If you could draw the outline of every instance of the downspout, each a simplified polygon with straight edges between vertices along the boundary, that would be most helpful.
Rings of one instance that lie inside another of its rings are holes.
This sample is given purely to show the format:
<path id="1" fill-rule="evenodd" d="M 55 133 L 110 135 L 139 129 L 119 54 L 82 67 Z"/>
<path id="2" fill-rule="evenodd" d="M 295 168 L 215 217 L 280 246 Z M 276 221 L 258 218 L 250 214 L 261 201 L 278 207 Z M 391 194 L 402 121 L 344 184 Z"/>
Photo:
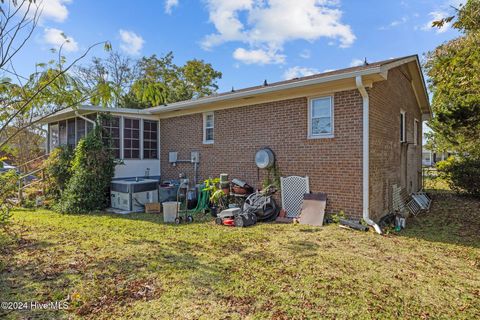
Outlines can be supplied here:
<path id="1" fill-rule="evenodd" d="M 378 234 L 383 234 L 380 228 L 374 221 L 370 219 L 369 212 L 369 96 L 363 83 L 361 76 L 356 76 L 356 85 L 363 99 L 363 160 L 362 162 L 363 168 L 362 172 L 363 176 L 363 220 L 369 225 L 373 227 Z"/>
<path id="2" fill-rule="evenodd" d="M 90 119 L 79 114 L 78 111 L 75 111 L 75 115 L 80 118 L 88 122 L 93 124 L 93 128 L 97 127 L 96 126 L 96 122 Z"/>

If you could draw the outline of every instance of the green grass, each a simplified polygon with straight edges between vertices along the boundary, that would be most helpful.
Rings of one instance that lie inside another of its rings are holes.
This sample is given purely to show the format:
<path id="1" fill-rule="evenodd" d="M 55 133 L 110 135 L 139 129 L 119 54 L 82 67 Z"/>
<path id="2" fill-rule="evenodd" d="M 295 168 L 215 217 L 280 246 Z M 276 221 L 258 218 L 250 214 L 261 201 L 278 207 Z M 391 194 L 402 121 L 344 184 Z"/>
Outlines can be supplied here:
<path id="1" fill-rule="evenodd" d="M 480 201 L 458 197 L 444 191 L 433 195 L 435 200 L 431 212 L 409 220 L 406 231 L 380 236 L 372 232 L 364 233 L 342 229 L 335 225 L 319 228 L 295 225 L 260 224 L 244 229 L 220 227 L 208 222 L 177 226 L 162 224 L 159 216 L 143 214 L 123 216 L 106 214 L 84 215 L 61 215 L 45 210 L 33 211 L 19 210 L 14 213 L 14 230 L 19 238 L 11 243 L 2 243 L 0 269 L 0 301 L 50 301 L 69 299 L 69 309 L 65 311 L 31 311 L 3 313 L 6 318 L 15 319 L 25 318 L 158 319 L 292 319 L 320 318 L 399 319 L 471 319 L 480 318 Z"/>

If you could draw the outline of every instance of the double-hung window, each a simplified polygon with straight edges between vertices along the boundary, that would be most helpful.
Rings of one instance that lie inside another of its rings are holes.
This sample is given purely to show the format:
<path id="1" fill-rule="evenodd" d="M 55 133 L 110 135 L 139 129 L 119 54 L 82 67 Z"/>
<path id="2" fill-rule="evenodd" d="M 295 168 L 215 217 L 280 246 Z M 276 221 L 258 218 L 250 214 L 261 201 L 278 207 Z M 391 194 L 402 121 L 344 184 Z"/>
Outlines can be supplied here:
<path id="1" fill-rule="evenodd" d="M 203 143 L 206 144 L 210 144 L 214 143 L 214 113 L 212 112 L 208 112 L 203 114 Z"/>
<path id="2" fill-rule="evenodd" d="M 329 97 L 314 98 L 309 100 L 309 112 L 308 121 L 309 119 L 308 128 L 308 137 L 312 138 L 333 137 L 333 98 L 329 96 Z"/>

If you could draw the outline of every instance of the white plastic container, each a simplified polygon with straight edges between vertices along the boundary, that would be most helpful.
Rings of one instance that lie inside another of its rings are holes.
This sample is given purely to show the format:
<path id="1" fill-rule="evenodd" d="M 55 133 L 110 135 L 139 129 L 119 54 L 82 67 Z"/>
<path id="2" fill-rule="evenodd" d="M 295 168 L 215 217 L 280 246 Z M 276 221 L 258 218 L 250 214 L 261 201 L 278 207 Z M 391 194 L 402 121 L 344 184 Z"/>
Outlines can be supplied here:
<path id="1" fill-rule="evenodd" d="M 177 217 L 177 210 L 180 210 L 180 202 L 172 201 L 168 201 L 170 202 L 163 202 L 163 219 L 165 223 L 171 223 L 175 222 L 175 218 Z"/>

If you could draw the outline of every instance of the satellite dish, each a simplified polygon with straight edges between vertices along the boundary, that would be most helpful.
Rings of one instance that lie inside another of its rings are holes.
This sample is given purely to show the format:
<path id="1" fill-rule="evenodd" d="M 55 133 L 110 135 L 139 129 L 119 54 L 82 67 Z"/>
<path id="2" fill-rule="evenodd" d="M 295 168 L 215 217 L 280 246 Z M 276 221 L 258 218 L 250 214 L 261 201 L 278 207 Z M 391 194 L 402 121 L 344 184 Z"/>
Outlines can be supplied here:
<path id="1" fill-rule="evenodd" d="M 273 152 L 271 149 L 267 148 L 263 148 L 258 151 L 257 152 L 255 156 L 255 163 L 257 167 L 261 169 L 265 169 L 269 168 L 273 166 L 275 161 L 275 157 Z"/>

